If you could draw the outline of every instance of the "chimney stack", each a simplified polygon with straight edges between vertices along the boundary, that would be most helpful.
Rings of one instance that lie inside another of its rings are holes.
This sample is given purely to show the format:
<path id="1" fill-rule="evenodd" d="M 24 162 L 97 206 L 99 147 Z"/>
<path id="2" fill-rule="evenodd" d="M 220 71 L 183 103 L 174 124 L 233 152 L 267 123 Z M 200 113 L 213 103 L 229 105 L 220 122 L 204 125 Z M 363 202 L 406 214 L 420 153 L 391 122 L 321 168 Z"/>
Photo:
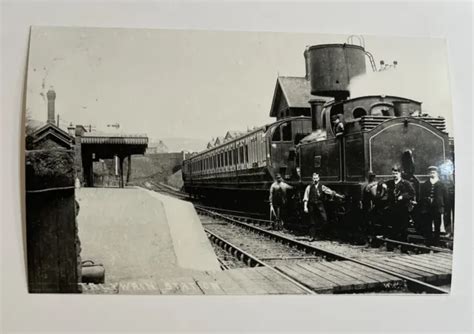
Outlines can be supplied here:
<path id="1" fill-rule="evenodd" d="M 54 124 L 55 124 L 55 102 L 56 94 L 54 90 L 50 89 L 47 93 L 48 105 L 48 114 L 47 123 Z"/>

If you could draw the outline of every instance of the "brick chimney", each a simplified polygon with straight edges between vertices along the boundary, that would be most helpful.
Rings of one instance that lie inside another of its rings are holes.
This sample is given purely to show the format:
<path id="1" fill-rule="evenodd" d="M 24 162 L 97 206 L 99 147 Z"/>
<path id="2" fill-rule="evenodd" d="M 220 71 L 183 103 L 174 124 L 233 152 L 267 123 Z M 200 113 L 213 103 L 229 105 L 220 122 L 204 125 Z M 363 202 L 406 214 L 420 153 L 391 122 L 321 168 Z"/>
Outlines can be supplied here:
<path id="1" fill-rule="evenodd" d="M 55 101 L 56 95 L 55 91 L 50 89 L 47 93 L 48 105 L 48 114 L 47 123 L 54 124 L 55 124 Z"/>

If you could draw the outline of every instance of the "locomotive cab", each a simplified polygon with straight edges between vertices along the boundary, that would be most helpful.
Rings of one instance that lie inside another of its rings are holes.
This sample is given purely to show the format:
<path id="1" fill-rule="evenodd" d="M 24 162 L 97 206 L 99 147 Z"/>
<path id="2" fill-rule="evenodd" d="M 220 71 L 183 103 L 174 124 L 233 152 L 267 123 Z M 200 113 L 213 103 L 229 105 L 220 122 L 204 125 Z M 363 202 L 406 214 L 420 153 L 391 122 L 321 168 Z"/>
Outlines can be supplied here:
<path id="1" fill-rule="evenodd" d="M 296 152 L 294 147 L 299 143 L 301 139 L 307 136 L 311 131 L 311 118 L 309 117 L 300 116 L 298 117 L 287 118 L 271 125 L 267 131 L 267 139 L 269 147 L 269 155 L 268 159 L 271 164 L 271 169 L 274 174 L 279 173 L 286 179 L 298 179 L 296 168 L 295 156 Z"/>
<path id="2" fill-rule="evenodd" d="M 327 184 L 345 193 L 351 192 L 358 193 L 355 189 L 351 190 L 352 185 L 356 186 L 367 181 L 368 172 L 372 171 L 380 178 L 386 178 L 390 176 L 390 168 L 395 164 L 400 164 L 404 152 L 410 151 L 413 155 L 415 163 L 414 176 L 424 176 L 426 168 L 431 165 L 441 164 L 446 158 L 448 139 L 445 129 L 444 119 L 431 117 L 421 114 L 421 103 L 413 100 L 394 96 L 365 96 L 348 100 L 325 103 L 320 114 L 320 129 L 314 129 L 313 133 L 302 140 L 298 148 L 299 160 L 298 164 L 301 170 L 301 178 L 304 183 L 310 183 L 312 172 L 319 172 L 321 180 Z M 344 125 L 344 134 L 338 137 L 331 121 L 332 115 L 337 115 Z"/>

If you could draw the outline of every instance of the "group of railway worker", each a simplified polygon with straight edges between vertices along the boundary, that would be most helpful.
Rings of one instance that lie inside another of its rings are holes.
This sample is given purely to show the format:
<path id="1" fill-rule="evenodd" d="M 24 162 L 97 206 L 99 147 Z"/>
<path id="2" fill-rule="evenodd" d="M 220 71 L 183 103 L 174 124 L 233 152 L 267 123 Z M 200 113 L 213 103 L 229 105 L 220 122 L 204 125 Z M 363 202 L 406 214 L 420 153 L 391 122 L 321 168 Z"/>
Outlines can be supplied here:
<path id="1" fill-rule="evenodd" d="M 400 166 L 393 166 L 392 171 L 393 178 L 387 181 L 383 180 L 376 181 L 376 175 L 370 172 L 368 178 L 368 184 L 364 187 L 362 196 L 361 207 L 364 214 L 365 234 L 374 236 L 376 232 L 375 225 L 381 226 L 383 235 L 392 239 L 406 241 L 408 228 L 411 222 L 415 222 L 415 227 L 418 232 L 423 235 L 428 245 L 435 245 L 439 243 L 442 218 L 448 235 L 452 233 L 451 218 L 451 211 L 453 207 L 452 199 L 448 194 L 447 185 L 440 180 L 438 168 L 434 166 L 428 167 L 429 179 L 420 185 L 416 178 L 403 175 Z M 325 207 L 325 198 L 329 196 L 344 199 L 344 197 L 320 182 L 319 173 L 314 173 L 312 177 L 312 183 L 306 187 L 303 199 L 304 212 L 309 216 L 310 227 L 309 232 L 310 241 L 315 241 L 318 232 L 327 224 L 327 215 Z M 270 187 L 270 212 L 274 222 L 274 229 L 279 230 L 283 228 L 284 222 L 288 216 L 286 211 L 288 198 L 287 193 L 292 187 L 285 183 L 280 174 L 277 174 L 275 182 Z"/>
<path id="2" fill-rule="evenodd" d="M 421 184 L 412 174 L 403 175 L 399 166 L 393 166 L 392 171 L 393 179 L 386 181 L 376 181 L 374 173 L 369 173 L 369 181 L 363 190 L 362 205 L 369 228 L 368 234 L 373 226 L 378 225 L 384 228 L 383 234 L 387 237 L 398 240 L 406 241 L 408 229 L 412 223 L 414 228 L 423 236 L 427 245 L 437 245 L 440 241 L 441 226 L 443 219 L 445 229 L 448 236 L 452 234 L 452 226 L 451 213 L 453 209 L 453 198 L 448 191 L 448 185 L 440 179 L 439 169 L 435 166 L 428 167 L 429 179 Z"/>

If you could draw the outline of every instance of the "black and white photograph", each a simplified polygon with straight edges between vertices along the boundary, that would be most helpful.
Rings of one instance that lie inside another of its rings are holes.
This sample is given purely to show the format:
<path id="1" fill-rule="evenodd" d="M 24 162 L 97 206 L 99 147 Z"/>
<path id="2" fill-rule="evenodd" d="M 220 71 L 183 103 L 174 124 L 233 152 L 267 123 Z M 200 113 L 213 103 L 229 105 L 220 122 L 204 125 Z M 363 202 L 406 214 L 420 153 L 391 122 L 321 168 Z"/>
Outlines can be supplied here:
<path id="1" fill-rule="evenodd" d="M 305 295 L 328 294 L 411 295 L 450 293 L 456 221 L 454 211 L 455 167 L 453 121 L 446 43 L 442 38 L 411 38 L 362 35 L 35 26 L 31 27 L 26 82 L 25 141 L 26 240 L 29 293 L 47 293 L 183 295 Z"/>
<path id="2" fill-rule="evenodd" d="M 0 190 L 1 242 L 0 333 L 472 333 L 472 170 L 472 3 L 465 1 L 342 1 L 88 0 L 0 0 L 1 26 Z"/>

